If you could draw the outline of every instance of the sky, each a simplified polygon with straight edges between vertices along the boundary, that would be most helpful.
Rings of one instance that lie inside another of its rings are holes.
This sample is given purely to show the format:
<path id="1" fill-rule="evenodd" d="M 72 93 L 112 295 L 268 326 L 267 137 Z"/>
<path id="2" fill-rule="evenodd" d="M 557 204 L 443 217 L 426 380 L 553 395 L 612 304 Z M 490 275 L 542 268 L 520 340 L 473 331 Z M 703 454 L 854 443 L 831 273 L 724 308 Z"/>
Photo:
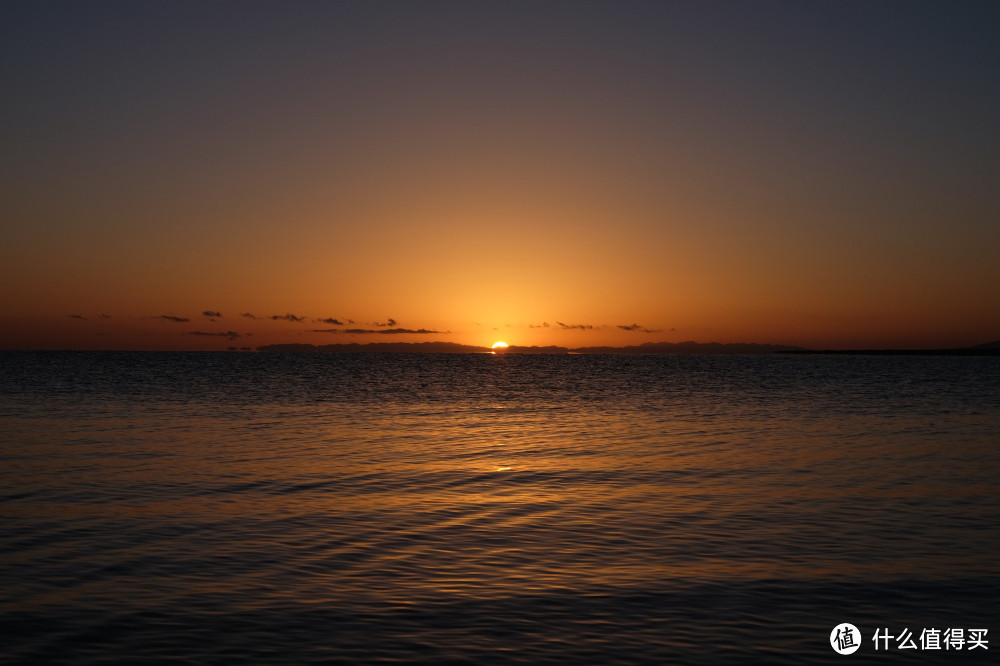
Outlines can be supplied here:
<path id="1" fill-rule="evenodd" d="M 448 341 L 476 345 L 629 345 L 652 341 L 751 342 L 830 348 L 961 347 L 1000 339 L 1000 44 L 994 36 L 1000 9 L 996 2 L 836 2 L 342 1 L 7 2 L 0 4 L 0 349 L 213 349 L 283 343 Z"/>

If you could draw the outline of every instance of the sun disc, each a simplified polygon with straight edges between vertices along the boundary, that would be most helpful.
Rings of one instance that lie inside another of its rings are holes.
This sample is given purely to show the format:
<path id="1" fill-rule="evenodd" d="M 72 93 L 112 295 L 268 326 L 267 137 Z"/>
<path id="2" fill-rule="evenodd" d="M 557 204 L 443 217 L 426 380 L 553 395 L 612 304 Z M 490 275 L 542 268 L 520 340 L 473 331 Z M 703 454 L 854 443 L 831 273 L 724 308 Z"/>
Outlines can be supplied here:
<path id="1" fill-rule="evenodd" d="M 492 345 L 493 352 L 504 351 L 508 348 L 508 344 L 499 340 Z"/>

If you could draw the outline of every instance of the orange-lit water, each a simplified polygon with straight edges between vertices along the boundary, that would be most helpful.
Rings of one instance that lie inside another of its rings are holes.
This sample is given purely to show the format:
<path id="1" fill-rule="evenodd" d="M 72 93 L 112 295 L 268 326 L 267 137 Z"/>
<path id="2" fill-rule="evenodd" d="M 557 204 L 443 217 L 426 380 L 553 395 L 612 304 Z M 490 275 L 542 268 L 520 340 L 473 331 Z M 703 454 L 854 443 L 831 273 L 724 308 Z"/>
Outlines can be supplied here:
<path id="1" fill-rule="evenodd" d="M 0 520 L 0 615 L 3 663 L 721 663 L 762 659 L 773 663 L 935 661 L 934 653 L 873 652 L 869 638 L 876 627 L 984 627 L 999 632 L 1000 544 L 1000 359 L 917 357 L 673 357 L 12 353 L 0 355 Z M 866 645 L 850 658 L 831 652 L 828 632 L 843 620 L 860 626 Z M 983 650 L 940 657 L 984 664 Z"/>

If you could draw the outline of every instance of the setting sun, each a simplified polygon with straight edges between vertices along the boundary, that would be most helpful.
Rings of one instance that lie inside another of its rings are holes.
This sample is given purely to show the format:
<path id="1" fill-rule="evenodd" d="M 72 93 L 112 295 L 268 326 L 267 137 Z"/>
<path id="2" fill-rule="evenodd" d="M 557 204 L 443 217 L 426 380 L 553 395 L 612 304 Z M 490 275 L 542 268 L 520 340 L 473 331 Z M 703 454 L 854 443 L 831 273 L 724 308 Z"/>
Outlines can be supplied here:
<path id="1" fill-rule="evenodd" d="M 508 347 L 508 344 L 501 341 L 493 343 L 492 347 L 493 353 L 502 352 L 506 351 Z"/>

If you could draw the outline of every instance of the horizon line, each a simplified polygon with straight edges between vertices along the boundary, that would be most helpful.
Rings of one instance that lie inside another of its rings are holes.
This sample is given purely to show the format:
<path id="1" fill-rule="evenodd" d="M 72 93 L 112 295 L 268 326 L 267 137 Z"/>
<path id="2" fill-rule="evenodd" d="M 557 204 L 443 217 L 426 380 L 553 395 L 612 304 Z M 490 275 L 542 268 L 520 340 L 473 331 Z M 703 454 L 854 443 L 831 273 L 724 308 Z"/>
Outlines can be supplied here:
<path id="1" fill-rule="evenodd" d="M 797 345 L 745 342 L 700 342 L 689 340 L 680 342 L 647 342 L 636 345 L 599 345 L 575 347 L 556 345 L 510 345 L 500 353 L 487 346 L 441 341 L 405 342 L 330 343 L 319 345 L 308 343 L 278 343 L 254 347 L 244 346 L 230 346 L 224 349 L 98 349 L 58 348 L 42 349 L 18 348 L 0 349 L 0 352 L 92 352 L 189 353 L 253 352 L 260 353 L 405 353 L 520 355 L 603 355 L 731 354 L 758 355 L 778 353 L 788 354 L 949 355 L 1000 355 L 1000 340 L 961 347 L 927 348 L 808 348 Z"/>

